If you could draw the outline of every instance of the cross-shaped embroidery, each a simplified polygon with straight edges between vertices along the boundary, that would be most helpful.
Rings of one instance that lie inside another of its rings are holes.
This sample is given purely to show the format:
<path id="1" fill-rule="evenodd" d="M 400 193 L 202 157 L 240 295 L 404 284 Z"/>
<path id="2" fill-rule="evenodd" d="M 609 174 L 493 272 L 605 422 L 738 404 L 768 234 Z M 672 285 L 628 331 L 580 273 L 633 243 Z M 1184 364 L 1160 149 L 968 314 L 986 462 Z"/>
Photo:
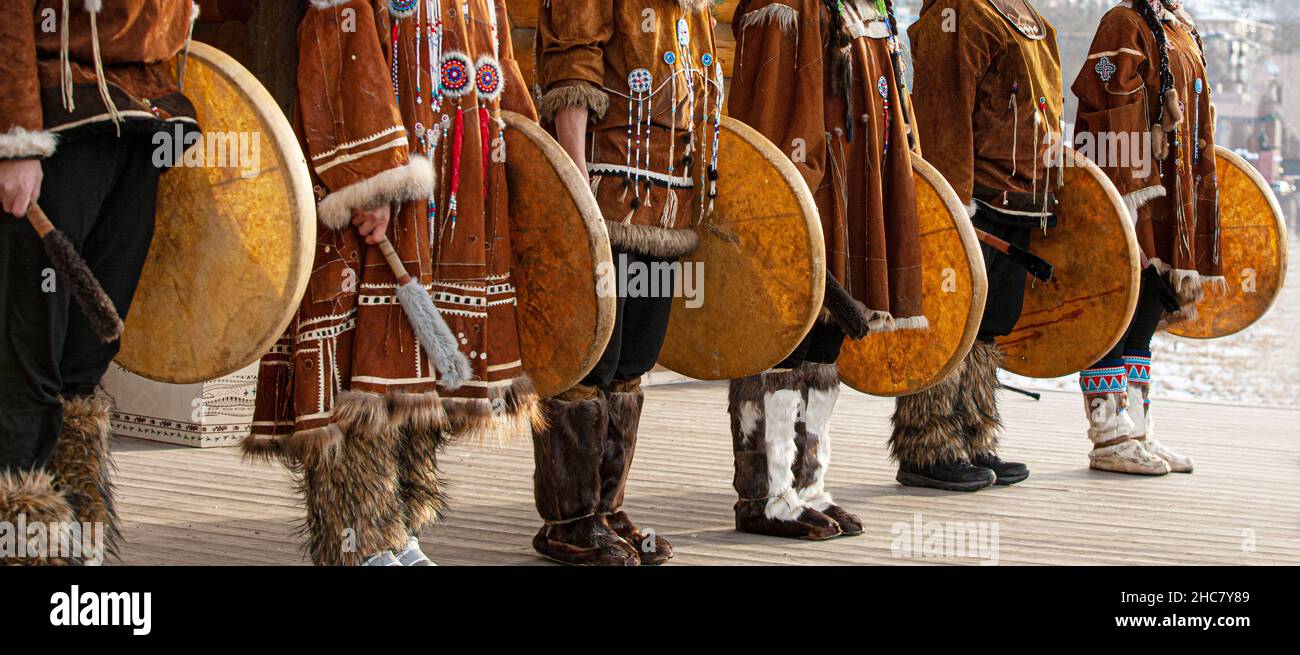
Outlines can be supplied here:
<path id="1" fill-rule="evenodd" d="M 1101 78 L 1103 82 L 1108 82 L 1118 70 L 1116 65 L 1107 57 L 1102 57 L 1098 62 L 1095 69 Z"/>

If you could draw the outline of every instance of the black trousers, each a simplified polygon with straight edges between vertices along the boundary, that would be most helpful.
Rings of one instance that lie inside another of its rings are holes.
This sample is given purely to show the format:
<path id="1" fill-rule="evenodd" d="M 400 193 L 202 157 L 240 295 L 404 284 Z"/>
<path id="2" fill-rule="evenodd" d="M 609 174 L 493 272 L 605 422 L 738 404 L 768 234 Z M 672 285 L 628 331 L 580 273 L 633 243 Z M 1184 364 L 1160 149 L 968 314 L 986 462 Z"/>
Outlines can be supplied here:
<path id="1" fill-rule="evenodd" d="M 979 340 L 988 342 L 1011 333 L 1019 319 L 1023 309 L 1028 273 L 1002 253 L 981 242 L 980 246 L 984 259 L 988 282 L 988 294 L 978 336 Z M 1038 228 L 1022 221 L 1008 220 L 1002 215 L 982 207 L 972 220 L 974 226 L 1017 246 L 1028 249 L 1032 229 Z"/>
<path id="2" fill-rule="evenodd" d="M 606 349 L 595 367 L 582 382 L 587 386 L 607 387 L 614 382 L 623 382 L 641 377 L 655 366 L 664 343 L 673 299 L 676 272 L 675 259 L 657 258 L 614 250 L 612 254 L 616 272 L 617 310 L 614 329 Z"/>
<path id="3" fill-rule="evenodd" d="M 101 343 L 72 299 L 64 280 L 57 278 L 30 223 L 0 211 L 0 470 L 38 468 L 47 465 L 62 424 L 61 396 L 91 395 L 118 351 L 118 343 Z M 111 135 L 84 138 L 61 145 L 55 155 L 43 162 L 44 177 L 39 204 L 85 259 L 124 319 L 137 286 L 153 233 L 157 185 L 161 170 L 152 165 L 152 146 L 147 136 L 127 135 L 120 138 Z"/>
<path id="4" fill-rule="evenodd" d="M 823 321 L 819 319 L 815 322 L 813 327 L 793 353 L 774 368 L 787 369 L 795 368 L 806 362 L 818 364 L 827 364 L 836 362 L 840 353 L 845 337 L 844 333 L 834 321 Z"/>
<path id="5" fill-rule="evenodd" d="M 1122 365 L 1122 359 L 1126 354 L 1149 356 L 1153 337 L 1163 316 L 1164 309 L 1159 297 L 1159 292 L 1147 277 L 1143 274 L 1137 307 L 1125 334 L 1106 356 L 1093 366 L 1101 367 Z"/>

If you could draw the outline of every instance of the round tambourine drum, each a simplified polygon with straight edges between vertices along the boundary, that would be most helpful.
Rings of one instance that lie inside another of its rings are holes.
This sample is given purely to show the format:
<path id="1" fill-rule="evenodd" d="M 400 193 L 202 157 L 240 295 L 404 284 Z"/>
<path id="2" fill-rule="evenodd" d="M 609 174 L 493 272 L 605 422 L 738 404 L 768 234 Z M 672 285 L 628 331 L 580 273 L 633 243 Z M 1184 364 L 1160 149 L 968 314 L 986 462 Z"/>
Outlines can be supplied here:
<path id="1" fill-rule="evenodd" d="M 846 340 L 838 362 L 841 378 L 848 386 L 864 393 L 880 396 L 897 396 L 918 393 L 940 382 L 959 365 L 972 346 L 977 336 L 987 293 L 987 277 L 977 236 L 958 195 L 934 167 L 914 153 L 913 164 L 923 266 L 924 313 L 929 323 L 928 329 L 870 334 L 859 340 Z"/>
<path id="2" fill-rule="evenodd" d="M 1057 226 L 1045 231 L 1033 229 L 1029 250 L 1055 266 L 1054 278 L 1047 283 L 1027 275 L 1024 309 L 1013 333 L 996 341 L 1005 354 L 1002 368 L 1025 377 L 1052 378 L 1076 373 L 1100 360 L 1123 336 L 1136 309 L 1140 277 L 1139 249 L 1126 207 L 1116 187 L 1094 163 L 1067 146 L 1065 153 L 1064 185 L 1058 195 Z"/>
<path id="3" fill-rule="evenodd" d="M 1216 146 L 1216 169 L 1219 187 L 1220 223 L 1220 249 L 1227 286 L 1226 293 L 1207 289 L 1203 299 L 1196 305 L 1197 319 L 1171 325 L 1169 333 L 1190 338 L 1209 339 L 1236 334 L 1262 318 L 1274 305 L 1285 282 L 1288 264 L 1288 243 L 1286 225 L 1278 201 L 1268 184 L 1253 166 L 1228 149 Z"/>
<path id="4" fill-rule="evenodd" d="M 684 275 L 689 273 L 697 284 L 693 294 L 675 294 L 665 342 L 658 363 L 688 377 L 705 380 L 731 379 L 757 374 L 770 368 L 791 354 L 811 328 L 822 307 L 825 280 L 825 248 L 820 221 L 812 194 L 791 161 L 756 130 L 730 117 L 723 117 L 718 156 L 717 194 L 713 213 L 696 221 L 700 247 L 680 260 Z"/>
<path id="5" fill-rule="evenodd" d="M 547 397 L 564 391 L 581 381 L 596 365 L 612 334 L 616 309 L 615 293 L 600 291 L 614 288 L 612 278 L 602 285 L 602 276 L 613 276 L 609 238 L 596 201 L 585 178 L 563 148 L 538 125 L 517 113 L 502 111 L 506 126 L 506 170 L 510 212 L 510 236 L 519 306 L 518 323 L 523 363 L 539 395 Z"/>
<path id="6" fill-rule="evenodd" d="M 296 312 L 310 277 L 316 234 L 316 214 L 308 167 L 294 132 L 279 106 L 253 75 L 232 58 L 212 47 L 195 41 L 185 61 L 184 92 L 195 107 L 204 138 L 186 155 L 203 158 L 200 166 L 183 161 L 160 178 L 154 236 L 125 327 L 117 363 L 133 373 L 164 383 L 196 383 L 231 374 L 258 360 L 284 332 Z"/>

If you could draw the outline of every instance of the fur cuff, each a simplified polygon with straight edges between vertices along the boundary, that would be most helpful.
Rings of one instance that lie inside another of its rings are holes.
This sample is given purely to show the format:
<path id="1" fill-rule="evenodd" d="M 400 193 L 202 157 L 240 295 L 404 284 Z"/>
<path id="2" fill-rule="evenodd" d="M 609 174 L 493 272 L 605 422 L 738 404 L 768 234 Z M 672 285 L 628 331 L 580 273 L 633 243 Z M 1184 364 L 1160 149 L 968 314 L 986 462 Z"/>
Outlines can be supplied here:
<path id="1" fill-rule="evenodd" d="M 1167 195 L 1167 189 L 1162 185 L 1154 185 L 1128 194 L 1122 197 L 1128 210 L 1132 223 L 1136 224 L 1138 220 L 1138 210 L 1153 200 Z"/>
<path id="2" fill-rule="evenodd" d="M 434 185 L 434 172 L 431 164 L 425 157 L 414 157 L 404 166 L 387 170 L 374 176 L 332 192 L 318 203 L 318 215 L 322 224 L 331 229 L 337 230 L 350 225 L 353 210 L 368 210 L 392 203 L 427 198 Z"/>
<path id="3" fill-rule="evenodd" d="M 755 11 L 746 13 L 737 25 L 738 31 L 742 31 L 751 26 L 774 22 L 778 24 L 784 34 L 794 34 L 798 24 L 798 12 L 791 6 L 779 3 L 774 3 Z"/>
<path id="4" fill-rule="evenodd" d="M 353 0 L 309 0 L 312 7 L 316 9 L 327 9 L 347 4 Z"/>
<path id="5" fill-rule="evenodd" d="M 698 234 L 692 229 L 677 229 L 625 223 L 607 220 L 606 224 L 609 234 L 611 246 L 618 250 L 660 258 L 676 258 L 689 254 L 695 250 L 698 245 Z"/>
<path id="6" fill-rule="evenodd" d="M 713 0 L 677 0 L 678 4 L 684 12 L 691 13 L 708 10 L 714 4 Z"/>
<path id="7" fill-rule="evenodd" d="M 966 217 L 973 220 L 979 210 L 975 202 L 972 200 L 971 202 L 965 205 Z"/>
<path id="8" fill-rule="evenodd" d="M 49 131 L 29 131 L 24 128 L 15 126 L 8 132 L 0 135 L 0 160 L 50 157 L 55 152 L 57 143 L 57 135 Z"/>
<path id="9" fill-rule="evenodd" d="M 553 123 L 556 113 L 570 107 L 586 107 L 589 111 L 589 122 L 593 123 L 603 119 L 609 105 L 609 97 L 604 91 L 586 83 L 568 85 L 555 87 L 541 96 L 538 102 L 538 108 L 541 124 Z"/>
<path id="10" fill-rule="evenodd" d="M 929 328 L 928 318 L 924 315 L 902 318 L 895 318 L 888 312 L 876 310 L 868 310 L 869 314 L 870 333 L 886 333 L 907 330 L 925 330 Z"/>

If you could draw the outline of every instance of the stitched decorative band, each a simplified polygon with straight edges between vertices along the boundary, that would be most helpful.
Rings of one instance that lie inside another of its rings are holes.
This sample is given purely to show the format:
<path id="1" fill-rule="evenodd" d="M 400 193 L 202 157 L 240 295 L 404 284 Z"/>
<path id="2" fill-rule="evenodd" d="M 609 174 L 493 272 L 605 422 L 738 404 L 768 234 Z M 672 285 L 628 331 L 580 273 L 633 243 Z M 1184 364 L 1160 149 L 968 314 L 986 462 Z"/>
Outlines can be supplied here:
<path id="1" fill-rule="evenodd" d="M 1143 355 L 1135 354 L 1124 354 L 1124 365 L 1128 380 L 1131 382 L 1150 384 L 1151 380 L 1151 358 L 1150 354 Z"/>
<path id="2" fill-rule="evenodd" d="M 1079 380 L 1081 389 L 1085 394 L 1102 393 L 1122 393 L 1127 391 L 1127 374 L 1124 366 L 1109 366 L 1111 367 L 1094 368 L 1081 371 Z"/>

